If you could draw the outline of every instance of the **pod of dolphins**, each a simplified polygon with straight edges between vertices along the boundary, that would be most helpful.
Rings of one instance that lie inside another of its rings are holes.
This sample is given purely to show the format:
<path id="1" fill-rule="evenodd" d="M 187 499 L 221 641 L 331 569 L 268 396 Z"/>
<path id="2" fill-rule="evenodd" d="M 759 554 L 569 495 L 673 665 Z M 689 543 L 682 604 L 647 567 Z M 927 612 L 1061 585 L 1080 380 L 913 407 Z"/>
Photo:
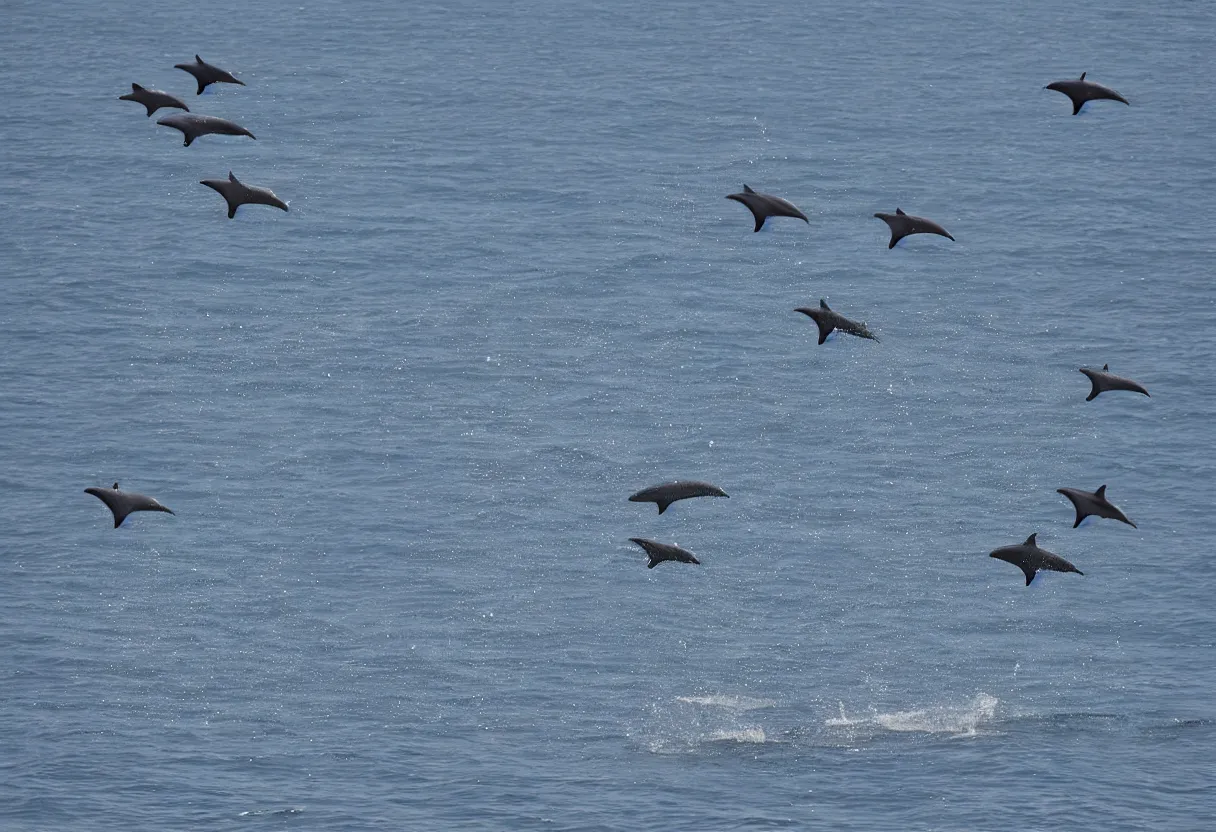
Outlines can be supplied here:
<path id="1" fill-rule="evenodd" d="M 212 134 L 256 137 L 245 127 L 223 118 L 192 113 L 187 105 L 171 94 L 132 83 L 132 91 L 119 98 L 143 104 L 149 118 L 160 108 L 176 108 L 185 112 L 160 118 L 156 124 L 181 130 L 187 148 L 199 137 Z M 1067 560 L 1038 546 L 1036 532 L 1022 543 L 993 549 L 990 556 L 1021 568 L 1028 587 L 1040 570 L 1084 574 Z M 706 481 L 678 480 L 642 489 L 627 498 L 631 502 L 654 502 L 661 516 L 675 501 L 699 497 L 729 497 L 724 490 Z M 233 219 L 239 206 L 250 204 L 268 205 L 288 212 L 288 205 L 270 190 L 244 184 L 230 171 L 227 179 L 210 179 L 199 182 L 223 195 L 228 207 L 228 217 Z M 746 206 L 754 218 L 754 232 L 759 232 L 769 217 L 789 217 L 811 222 L 799 208 L 784 198 L 755 191 L 745 183 L 742 191 L 725 197 Z M 134 511 L 174 512 L 153 497 L 121 490 L 116 481 L 111 488 L 91 487 L 84 491 L 99 498 L 112 513 L 115 529 Z M 1091 492 L 1073 488 L 1057 488 L 1076 508 L 1075 529 L 1088 516 L 1114 519 L 1136 528 L 1135 524 L 1106 498 L 1106 484 Z M 794 310 L 813 319 L 819 329 L 818 344 L 822 345 L 835 330 L 878 342 L 878 338 L 866 326 L 831 309 L 822 298 L 818 308 L 800 307 Z M 1084 72 L 1077 80 L 1055 81 L 1044 88 L 1065 94 L 1072 102 L 1074 116 L 1090 101 L 1111 100 L 1129 104 L 1117 91 L 1087 79 Z M 933 220 L 908 214 L 898 207 L 894 213 L 874 213 L 890 227 L 889 250 L 910 234 L 932 234 L 955 240 L 945 228 Z M 693 553 L 679 546 L 636 537 L 629 539 L 643 549 L 648 558 L 647 569 L 666 561 L 697 565 L 702 563 Z M 1108 391 L 1127 391 L 1150 395 L 1138 382 L 1113 374 L 1105 364 L 1101 370 L 1079 368 L 1093 384 L 1087 402 Z M 211 83 L 245 84 L 230 73 L 204 61 L 196 53 L 194 62 L 174 65 L 195 77 L 199 96 Z"/>

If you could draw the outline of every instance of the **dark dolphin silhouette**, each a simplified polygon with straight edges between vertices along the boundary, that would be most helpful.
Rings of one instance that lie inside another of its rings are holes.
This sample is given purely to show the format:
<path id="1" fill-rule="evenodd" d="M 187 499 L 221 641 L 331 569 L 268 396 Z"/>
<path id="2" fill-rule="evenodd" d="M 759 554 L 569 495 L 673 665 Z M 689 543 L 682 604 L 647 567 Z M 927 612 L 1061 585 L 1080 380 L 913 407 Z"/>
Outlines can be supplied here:
<path id="1" fill-rule="evenodd" d="M 289 210 L 288 205 L 280 199 L 269 189 L 245 185 L 236 178 L 230 170 L 228 180 L 202 180 L 200 183 L 220 193 L 228 203 L 228 218 L 233 218 L 239 206 L 245 204 L 259 204 L 273 206 L 285 211 Z"/>
<path id="2" fill-rule="evenodd" d="M 147 110 L 148 118 L 159 108 L 177 108 L 189 112 L 189 108 L 179 99 L 163 91 L 144 88 L 138 84 L 132 83 L 132 92 L 119 97 L 119 100 L 134 101 L 144 105 Z"/>
<path id="3" fill-rule="evenodd" d="M 870 332 L 864 322 L 860 323 L 849 319 L 830 309 L 825 300 L 821 299 L 819 308 L 798 308 L 794 310 L 810 317 L 816 322 L 819 330 L 818 344 L 822 345 L 833 330 L 839 330 L 863 338 L 878 341 L 877 337 Z"/>
<path id="4" fill-rule="evenodd" d="M 1103 484 L 1096 492 L 1086 492 L 1082 490 L 1069 488 L 1058 488 L 1057 492 L 1067 497 L 1074 505 L 1076 512 L 1076 518 L 1073 528 L 1077 528 L 1085 517 L 1092 515 L 1102 518 L 1115 519 L 1137 528 L 1135 524 L 1127 518 L 1123 512 L 1107 500 L 1105 493 L 1107 485 Z"/>
<path id="5" fill-rule="evenodd" d="M 111 511 L 114 517 L 114 528 L 119 527 L 128 515 L 135 511 L 159 511 L 174 514 L 172 510 L 163 505 L 153 498 L 141 494 L 119 491 L 119 485 L 116 481 L 111 489 L 94 487 L 86 488 L 84 492 L 100 498 Z"/>
<path id="6" fill-rule="evenodd" d="M 895 214 L 879 212 L 873 216 L 882 220 L 890 227 L 891 237 L 888 248 L 894 248 L 897 243 L 905 237 L 913 234 L 926 233 L 934 234 L 946 237 L 953 241 L 954 239 L 942 226 L 931 220 L 921 217 L 910 215 L 897 208 Z"/>
<path id="7" fill-rule="evenodd" d="M 1133 380 L 1122 377 L 1109 372 L 1109 365 L 1105 363 L 1101 371 L 1093 370 L 1086 368 L 1080 368 L 1080 372 L 1084 374 L 1090 379 L 1092 386 L 1090 394 L 1086 397 L 1086 401 L 1091 401 L 1103 392 L 1118 390 L 1123 390 L 1140 393 L 1149 397 L 1148 391 L 1142 386 Z"/>
<path id="8" fill-rule="evenodd" d="M 730 497 L 723 490 L 709 483 L 700 481 L 675 481 L 643 489 L 630 496 L 628 500 L 632 502 L 653 502 L 657 504 L 659 514 L 663 513 L 671 503 L 679 500 L 704 496 L 711 496 Z"/>
<path id="9" fill-rule="evenodd" d="M 255 136 L 247 129 L 227 119 L 190 113 L 169 115 L 158 120 L 157 124 L 180 130 L 184 136 L 184 146 L 189 147 L 195 139 L 203 135 L 212 134 L 246 136 L 256 140 Z"/>
<path id="10" fill-rule="evenodd" d="M 638 538 L 629 539 L 643 548 L 649 557 L 647 567 L 652 569 L 660 563 L 666 561 L 674 561 L 699 565 L 700 561 L 690 552 L 674 545 L 659 543 L 651 540 Z"/>
<path id="11" fill-rule="evenodd" d="M 743 193 L 730 194 L 726 198 L 744 204 L 751 212 L 755 219 L 754 232 L 759 232 L 768 216 L 780 216 L 800 218 L 809 224 L 809 219 L 796 207 L 788 201 L 782 198 L 766 194 L 758 193 L 745 184 Z"/>
<path id="12" fill-rule="evenodd" d="M 1062 93 L 1069 97 L 1073 104 L 1073 115 L 1077 115 L 1085 104 L 1092 100 L 1115 100 L 1130 106 L 1129 102 L 1114 90 L 1100 84 L 1085 80 L 1087 73 L 1083 73 L 1078 80 L 1070 80 L 1058 81 L 1048 84 L 1044 88 Z"/>
<path id="13" fill-rule="evenodd" d="M 1036 541 L 1037 533 L 1029 536 L 1023 544 L 998 548 L 990 553 L 990 557 L 1000 559 L 1019 567 L 1025 573 L 1027 586 L 1032 582 L 1038 570 L 1083 573 L 1070 563 L 1062 558 L 1039 547 Z"/>
<path id="14" fill-rule="evenodd" d="M 231 83 L 244 86 L 245 84 L 223 69 L 207 63 L 196 54 L 194 64 L 181 63 L 174 66 L 188 72 L 195 77 L 198 85 L 197 94 L 201 95 L 207 86 L 213 83 Z"/>

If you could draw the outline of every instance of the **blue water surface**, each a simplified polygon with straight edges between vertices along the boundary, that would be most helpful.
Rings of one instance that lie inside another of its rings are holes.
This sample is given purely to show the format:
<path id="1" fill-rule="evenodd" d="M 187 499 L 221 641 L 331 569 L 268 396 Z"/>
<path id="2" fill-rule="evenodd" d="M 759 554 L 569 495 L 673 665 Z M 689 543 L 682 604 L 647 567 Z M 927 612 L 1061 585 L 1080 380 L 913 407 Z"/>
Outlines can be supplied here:
<path id="1" fill-rule="evenodd" d="M 891 3 L 613 2 L 94 3 L 11 0 L 0 15 L 0 202 L 0 456 L 6 471 L 0 544 L 0 827 L 5 830 L 472 829 L 1198 830 L 1216 828 L 1215 448 L 1216 245 L 1210 232 L 1216 146 L 1216 13 L 1210 3 Z M 120 95 L 134 82 L 181 96 L 195 112 L 235 119 L 258 137 L 205 136 L 190 146 Z M 1086 574 L 1043 573 L 1028 589 L 1019 570 L 986 555 L 1031 534 Z M 661 516 L 628 494 L 673 478 L 709 479 L 731 497 L 678 502 Z M 197 183 L 229 173 L 287 199 L 290 212 L 249 205 L 228 221 L 220 196 Z M 1055 488 L 1102 486 L 1139 528 L 1104 520 L 1072 530 L 1073 508 Z M 158 498 L 177 514 L 135 513 L 120 529 L 86 488 L 114 483 Z M 744 207 L 723 198 L 746 185 L 793 200 L 811 220 L 773 219 L 757 234 Z M 817 347 L 814 323 L 792 310 L 820 301 L 874 329 L 879 343 L 840 335 Z M 1132 102 L 1092 102 L 1079 116 L 1045 84 L 1087 73 Z M 922 234 L 887 250 L 888 228 L 872 214 L 897 208 L 940 221 L 958 241 Z M 1077 370 L 1106 364 L 1151 390 L 1085 399 L 1090 384 Z M 648 569 L 631 536 L 680 543 L 703 562 Z M 244 80 L 199 95 L 179 64 L 198 54 Z"/>

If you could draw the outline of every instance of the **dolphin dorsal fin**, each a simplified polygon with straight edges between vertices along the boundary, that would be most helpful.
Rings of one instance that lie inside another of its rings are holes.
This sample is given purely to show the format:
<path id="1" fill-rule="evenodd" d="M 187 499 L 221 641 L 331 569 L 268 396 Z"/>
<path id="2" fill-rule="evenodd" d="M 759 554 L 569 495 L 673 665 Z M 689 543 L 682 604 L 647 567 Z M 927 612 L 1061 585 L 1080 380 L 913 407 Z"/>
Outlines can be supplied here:
<path id="1" fill-rule="evenodd" d="M 825 299 L 821 299 L 820 304 L 821 309 L 830 311 L 830 308 L 827 303 Z"/>
<path id="2" fill-rule="evenodd" d="M 1102 486 L 1098 488 L 1096 492 L 1096 496 L 1100 499 L 1105 499 L 1105 492 L 1107 487 L 1104 483 Z"/>
<path id="3" fill-rule="evenodd" d="M 1087 72 L 1083 72 L 1079 80 L 1080 80 L 1084 81 L 1086 78 Z"/>
<path id="4" fill-rule="evenodd" d="M 230 170 L 229 175 L 229 181 L 235 183 L 239 182 L 232 172 Z"/>
<path id="5" fill-rule="evenodd" d="M 132 83 L 132 91 L 135 92 L 145 90 L 142 86 L 136 83 Z"/>
<path id="6" fill-rule="evenodd" d="M 1032 533 L 1027 539 L 1024 544 L 1028 546 L 1037 546 L 1037 533 Z"/>
<path id="7" fill-rule="evenodd" d="M 902 209 L 897 207 L 896 212 L 897 215 L 901 216 L 905 216 L 905 212 L 902 211 Z"/>
<path id="8" fill-rule="evenodd" d="M 752 193 L 756 193 L 751 187 L 746 184 L 744 186 L 744 192 L 747 193 L 751 194 Z"/>
<path id="9" fill-rule="evenodd" d="M 120 483 L 116 482 L 113 485 L 113 490 L 119 490 L 119 484 Z"/>
<path id="10" fill-rule="evenodd" d="M 1104 364 L 1103 369 L 1103 371 L 1109 371 L 1109 364 Z"/>
<path id="11" fill-rule="evenodd" d="M 204 64 L 205 62 L 197 53 L 195 56 L 196 60 L 199 64 Z"/>

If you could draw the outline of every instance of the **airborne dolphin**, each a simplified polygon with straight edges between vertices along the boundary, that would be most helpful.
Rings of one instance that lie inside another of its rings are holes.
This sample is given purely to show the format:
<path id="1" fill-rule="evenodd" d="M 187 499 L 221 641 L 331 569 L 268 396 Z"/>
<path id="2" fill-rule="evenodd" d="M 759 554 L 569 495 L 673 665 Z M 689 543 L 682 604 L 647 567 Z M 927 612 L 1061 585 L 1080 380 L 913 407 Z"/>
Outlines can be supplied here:
<path id="1" fill-rule="evenodd" d="M 675 481 L 643 489 L 630 496 L 628 500 L 632 502 L 653 502 L 657 504 L 659 514 L 663 513 L 671 503 L 679 500 L 704 496 L 711 496 L 730 497 L 723 490 L 707 482 L 695 481 Z"/>
<path id="2" fill-rule="evenodd" d="M 144 88 L 138 84 L 132 83 L 132 92 L 119 97 L 119 100 L 135 101 L 146 106 L 148 118 L 159 108 L 177 108 L 189 112 L 189 108 L 179 99 L 163 91 Z"/>
<path id="3" fill-rule="evenodd" d="M 830 309 L 825 300 L 821 299 L 819 308 L 798 308 L 794 310 L 810 317 L 816 322 L 819 330 L 818 344 L 822 345 L 826 340 L 833 330 L 838 330 L 863 338 L 878 341 L 877 337 L 870 332 L 865 323 L 860 323 L 849 319 Z"/>
<path id="4" fill-rule="evenodd" d="M 243 82 L 237 79 L 228 72 L 213 65 L 207 63 L 196 53 L 194 65 L 184 63 L 175 65 L 175 67 L 186 71 L 195 77 L 198 85 L 197 94 L 201 95 L 208 85 L 221 82 L 237 84 L 244 86 Z"/>
<path id="5" fill-rule="evenodd" d="M 256 140 L 255 136 L 247 129 L 227 119 L 190 113 L 169 115 L 158 120 L 157 124 L 180 130 L 184 136 L 184 146 L 189 147 L 195 139 L 203 135 L 212 134 L 246 136 Z"/>
<path id="6" fill-rule="evenodd" d="M 730 194 L 725 198 L 744 204 L 753 214 L 755 221 L 754 231 L 759 232 L 768 216 L 781 216 L 799 218 L 809 223 L 809 219 L 796 207 L 788 201 L 782 198 L 766 194 L 758 193 L 745 184 L 743 193 Z"/>
<path id="7" fill-rule="evenodd" d="M 894 248 L 897 243 L 905 237 L 913 234 L 926 233 L 934 234 L 946 237 L 953 241 L 954 239 L 942 226 L 931 220 L 921 217 L 910 215 L 897 208 L 895 214 L 879 212 L 873 216 L 882 220 L 890 227 L 891 237 L 888 248 Z"/>
<path id="8" fill-rule="evenodd" d="M 651 540 L 638 538 L 629 539 L 643 548 L 649 557 L 647 567 L 652 569 L 660 563 L 666 561 L 677 561 L 683 563 L 700 565 L 700 561 L 690 552 L 678 546 L 660 543 Z"/>
<path id="9" fill-rule="evenodd" d="M 1073 528 L 1077 528 L 1085 517 L 1092 515 L 1102 518 L 1115 519 L 1137 528 L 1135 524 L 1126 517 L 1123 512 L 1107 500 L 1105 495 L 1106 485 L 1104 484 L 1095 492 L 1086 492 L 1082 490 L 1069 488 L 1058 488 L 1057 492 L 1067 497 L 1074 505 L 1076 512 L 1076 518 Z"/>
<path id="10" fill-rule="evenodd" d="M 280 199 L 269 189 L 245 185 L 236 178 L 230 170 L 228 180 L 202 180 L 200 183 L 220 193 L 228 203 L 228 218 L 233 218 L 239 206 L 245 204 L 261 204 L 279 208 L 285 211 L 289 210 L 288 205 Z"/>
<path id="11" fill-rule="evenodd" d="M 100 498 L 111 511 L 114 517 L 114 528 L 119 527 L 128 515 L 135 511 L 159 511 L 174 514 L 172 510 L 166 507 L 153 498 L 141 494 L 120 491 L 117 481 L 110 489 L 94 487 L 87 488 L 84 492 Z"/>
<path id="12" fill-rule="evenodd" d="M 1118 390 L 1123 390 L 1141 393 L 1146 396 L 1151 397 L 1146 389 L 1136 382 L 1109 372 L 1109 365 L 1105 363 L 1101 371 L 1082 368 L 1078 370 L 1090 379 L 1092 386 L 1090 394 L 1086 397 L 1086 401 L 1091 401 L 1103 392 Z"/>
<path id="13" fill-rule="evenodd" d="M 1063 93 L 1068 96 L 1073 104 L 1073 115 L 1077 115 L 1085 104 L 1092 100 L 1115 100 L 1130 106 L 1129 102 L 1114 90 L 1097 83 L 1085 80 L 1087 73 L 1083 73 L 1078 80 L 1069 80 L 1052 82 L 1043 88 Z"/>
<path id="14" fill-rule="evenodd" d="M 990 553 L 990 557 L 1000 559 L 1019 567 L 1025 573 L 1027 586 L 1032 582 L 1038 570 L 1083 573 L 1066 560 L 1039 547 L 1036 541 L 1037 533 L 1029 536 L 1023 544 L 998 548 Z"/>

